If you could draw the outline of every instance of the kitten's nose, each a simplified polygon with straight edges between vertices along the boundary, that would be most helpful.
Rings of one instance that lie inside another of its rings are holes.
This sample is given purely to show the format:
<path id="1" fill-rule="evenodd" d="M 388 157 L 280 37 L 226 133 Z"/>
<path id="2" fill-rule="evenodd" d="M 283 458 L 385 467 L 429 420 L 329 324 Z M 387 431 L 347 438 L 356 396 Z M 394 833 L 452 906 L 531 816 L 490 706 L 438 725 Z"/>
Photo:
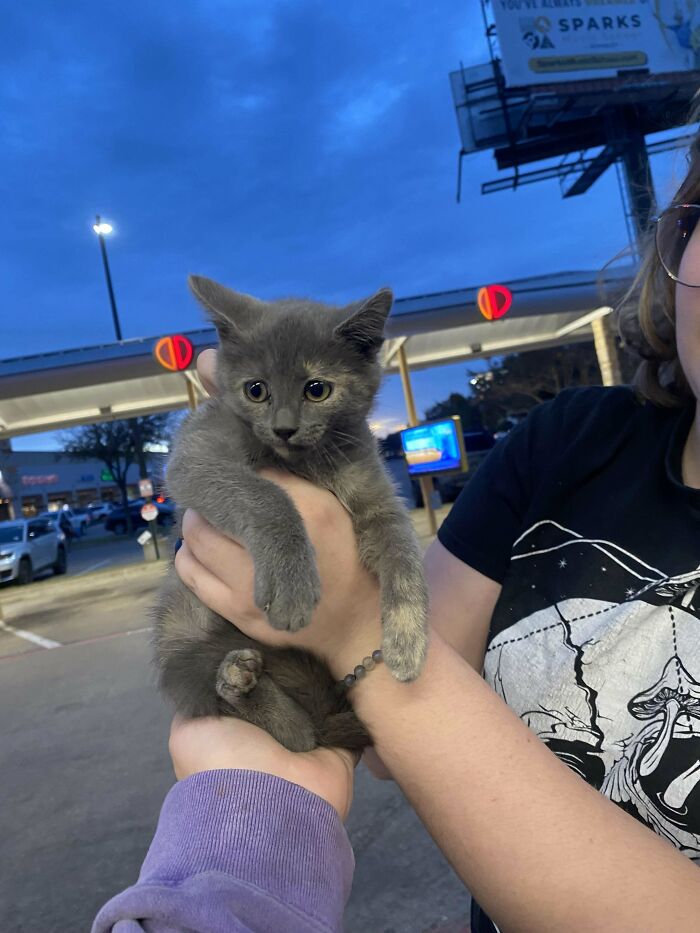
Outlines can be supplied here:
<path id="1" fill-rule="evenodd" d="M 298 428 L 292 428 L 281 427 L 273 429 L 275 434 L 283 440 L 288 442 L 296 432 Z"/>

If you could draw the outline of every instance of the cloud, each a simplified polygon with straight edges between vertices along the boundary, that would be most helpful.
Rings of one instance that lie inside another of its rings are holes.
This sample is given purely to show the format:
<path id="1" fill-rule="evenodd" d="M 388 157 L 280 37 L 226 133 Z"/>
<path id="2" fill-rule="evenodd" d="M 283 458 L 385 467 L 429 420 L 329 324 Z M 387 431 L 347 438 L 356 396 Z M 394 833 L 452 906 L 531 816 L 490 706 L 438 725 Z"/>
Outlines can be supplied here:
<path id="1" fill-rule="evenodd" d="M 373 129 L 380 130 L 382 120 L 397 101 L 401 100 L 409 86 L 407 83 L 393 84 L 385 80 L 379 80 L 370 86 L 356 92 L 343 103 L 338 101 L 329 126 L 329 142 L 328 151 L 333 152 L 336 148 L 355 147 L 361 146 L 364 140 L 364 134 Z"/>
<path id="2" fill-rule="evenodd" d="M 397 416 L 391 415 L 370 420 L 369 425 L 370 429 L 375 436 L 383 439 L 389 434 L 402 430 L 407 427 L 406 421 Z"/>
<path id="3" fill-rule="evenodd" d="M 399 297 L 568 268 L 596 267 L 627 241 L 613 174 L 602 179 L 586 197 L 562 202 L 556 183 L 482 198 L 479 185 L 497 172 L 488 152 L 466 162 L 462 205 L 455 204 L 458 134 L 448 80 L 449 70 L 488 60 L 479 7 L 442 0 L 417 5 L 398 0 L 336 4 L 315 0 L 205 0 L 197 3 L 74 0 L 68 17 L 60 4 L 44 4 L 39 17 L 31 4 L 13 4 L 3 11 L 3 69 L 0 75 L 0 113 L 4 140 L 0 152 L 0 278 L 2 282 L 2 357 L 111 340 L 111 319 L 98 247 L 89 225 L 97 211 L 112 220 L 118 233 L 108 245 L 120 317 L 127 337 L 198 326 L 202 319 L 184 284 L 188 272 L 201 272 L 263 297 L 299 294 L 340 302 L 368 294 L 381 284 L 391 284 Z M 428 403 L 445 383 L 438 373 Z"/>

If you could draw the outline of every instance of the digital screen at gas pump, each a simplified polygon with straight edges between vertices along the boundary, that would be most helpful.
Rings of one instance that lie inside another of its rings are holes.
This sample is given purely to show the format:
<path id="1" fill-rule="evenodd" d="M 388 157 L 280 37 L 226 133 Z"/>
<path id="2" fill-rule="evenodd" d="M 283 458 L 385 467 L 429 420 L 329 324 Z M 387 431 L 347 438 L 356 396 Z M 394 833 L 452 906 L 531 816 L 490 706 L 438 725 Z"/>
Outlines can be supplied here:
<path id="1" fill-rule="evenodd" d="M 408 428 L 401 432 L 401 439 L 409 474 L 413 476 L 459 470 L 463 468 L 461 447 L 458 434 L 459 423 L 451 418 Z"/>

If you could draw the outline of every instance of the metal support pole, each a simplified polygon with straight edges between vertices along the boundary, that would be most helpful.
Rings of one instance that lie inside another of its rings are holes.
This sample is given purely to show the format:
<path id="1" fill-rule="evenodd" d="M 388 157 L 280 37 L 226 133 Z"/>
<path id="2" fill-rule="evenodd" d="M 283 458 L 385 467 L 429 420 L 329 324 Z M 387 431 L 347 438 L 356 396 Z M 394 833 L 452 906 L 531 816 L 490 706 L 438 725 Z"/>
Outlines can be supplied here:
<path id="1" fill-rule="evenodd" d="M 411 384 L 404 342 L 397 351 L 400 373 L 409 422 L 409 426 L 414 426 L 419 423 Z M 432 480 L 424 476 L 420 476 L 419 481 L 430 532 L 434 537 L 437 533 L 437 525 L 435 513 L 432 504 Z"/>
<path id="2" fill-rule="evenodd" d="M 158 541 L 157 524 L 157 519 L 148 523 L 152 525 L 152 535 L 154 546 L 156 561 L 160 561 L 160 554 Z"/>
<path id="3" fill-rule="evenodd" d="M 636 113 L 634 107 L 628 106 L 618 110 L 612 127 L 613 133 L 617 136 L 616 144 L 621 156 L 630 209 L 637 240 L 646 234 L 654 212 L 655 196 L 649 158 L 644 134 L 640 130 Z"/>
<path id="4" fill-rule="evenodd" d="M 197 407 L 197 398 L 195 388 L 193 383 L 189 378 L 185 377 L 185 381 L 187 386 L 188 399 L 189 405 L 190 410 L 194 412 Z"/>
<path id="5" fill-rule="evenodd" d="M 637 114 L 633 104 L 613 109 L 607 116 L 607 130 L 608 144 L 614 148 L 622 164 L 623 173 L 629 208 L 629 218 L 632 222 L 635 238 L 636 256 L 641 254 L 640 244 L 647 233 L 655 207 L 655 196 L 650 164 L 645 137 L 639 126 Z M 623 382 L 612 314 L 592 323 L 595 346 L 604 385 L 613 385 Z"/>
<path id="6" fill-rule="evenodd" d="M 131 430 L 134 443 L 135 454 L 139 469 L 139 479 L 148 479 L 149 475 L 143 449 L 143 444 L 140 425 L 137 418 L 129 419 L 129 423 Z"/>
<path id="7" fill-rule="evenodd" d="M 591 322 L 594 340 L 595 349 L 601 373 L 603 385 L 610 386 L 622 383 L 621 370 L 614 332 L 610 321 L 611 315 L 607 315 L 603 318 L 599 318 Z"/>

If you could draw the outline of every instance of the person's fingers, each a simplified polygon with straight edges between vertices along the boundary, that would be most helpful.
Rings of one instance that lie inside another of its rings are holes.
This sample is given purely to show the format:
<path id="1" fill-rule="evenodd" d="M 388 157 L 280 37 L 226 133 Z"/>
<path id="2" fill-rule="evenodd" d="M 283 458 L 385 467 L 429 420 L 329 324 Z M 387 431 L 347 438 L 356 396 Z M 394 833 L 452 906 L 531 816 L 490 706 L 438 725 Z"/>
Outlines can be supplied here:
<path id="1" fill-rule="evenodd" d="M 214 575 L 195 558 L 185 540 L 175 555 L 175 567 L 180 580 L 206 605 L 223 615 L 230 611 L 230 591 L 227 586 Z"/>
<path id="2" fill-rule="evenodd" d="M 196 366 L 199 377 L 207 391 L 211 395 L 215 396 L 219 394 L 216 379 L 216 366 L 217 350 L 209 348 L 202 351 L 198 356 Z"/>
<path id="3" fill-rule="evenodd" d="M 250 637 L 263 643 L 293 642 L 293 636 L 283 636 L 270 627 L 264 614 L 252 602 L 241 605 L 241 601 L 232 593 L 231 589 L 206 567 L 196 559 L 186 540 L 175 555 L 175 565 L 176 571 L 181 580 L 203 604 L 234 624 Z"/>
<path id="4" fill-rule="evenodd" d="M 186 541 L 193 555 L 223 582 L 239 591 L 241 582 L 248 584 L 244 588 L 252 600 L 254 573 L 254 565 L 249 552 L 239 543 L 221 532 L 204 519 L 195 510 L 187 509 L 184 514 L 182 524 L 182 536 Z"/>
<path id="5" fill-rule="evenodd" d="M 204 604 L 226 618 L 232 619 L 232 595 L 229 587 L 197 560 L 185 540 L 182 545 L 175 556 L 175 565 L 176 571 L 181 580 L 197 597 Z"/>

